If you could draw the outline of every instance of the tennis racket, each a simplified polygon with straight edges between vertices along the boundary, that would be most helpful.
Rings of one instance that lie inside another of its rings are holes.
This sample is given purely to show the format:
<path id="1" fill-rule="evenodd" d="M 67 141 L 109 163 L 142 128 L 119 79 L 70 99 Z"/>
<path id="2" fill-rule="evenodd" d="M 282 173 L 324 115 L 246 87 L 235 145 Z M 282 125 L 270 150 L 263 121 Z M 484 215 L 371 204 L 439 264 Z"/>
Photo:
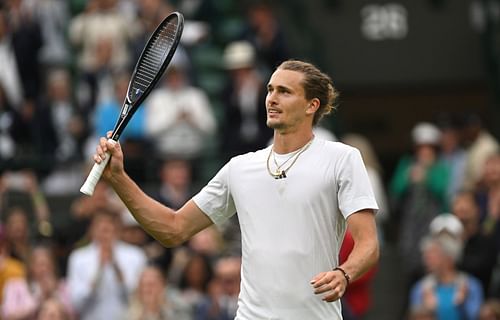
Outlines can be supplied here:
<path id="1" fill-rule="evenodd" d="M 121 134 L 135 112 L 140 105 L 145 99 L 160 79 L 171 60 L 175 52 L 182 34 L 184 23 L 183 15 L 177 12 L 173 12 L 165 18 L 151 35 L 144 48 L 139 58 L 131 77 L 125 99 L 118 118 L 112 133 L 110 140 L 118 141 Z M 95 187 L 101 176 L 110 158 L 110 154 L 108 152 L 104 161 L 94 165 L 85 182 L 80 189 L 80 192 L 89 196 L 93 194 Z"/>

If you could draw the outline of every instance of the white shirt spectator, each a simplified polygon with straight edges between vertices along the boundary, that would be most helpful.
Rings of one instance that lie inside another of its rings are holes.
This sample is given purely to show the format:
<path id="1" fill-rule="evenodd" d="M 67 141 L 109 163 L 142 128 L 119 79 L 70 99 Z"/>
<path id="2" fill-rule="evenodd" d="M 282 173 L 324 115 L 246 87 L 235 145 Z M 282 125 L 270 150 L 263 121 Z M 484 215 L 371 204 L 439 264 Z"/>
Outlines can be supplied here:
<path id="1" fill-rule="evenodd" d="M 119 319 L 128 304 L 128 297 L 135 289 L 140 275 L 147 262 L 145 254 L 140 248 L 121 242 L 116 242 L 113 248 L 114 258 L 115 262 L 122 273 L 124 280 L 122 285 L 119 280 L 115 270 L 111 264 L 107 264 L 101 270 L 101 274 L 97 275 L 99 270 L 100 258 L 100 251 L 98 246 L 94 243 L 76 250 L 69 256 L 68 271 L 68 281 L 72 302 L 80 316 L 80 320 L 100 320 Z"/>

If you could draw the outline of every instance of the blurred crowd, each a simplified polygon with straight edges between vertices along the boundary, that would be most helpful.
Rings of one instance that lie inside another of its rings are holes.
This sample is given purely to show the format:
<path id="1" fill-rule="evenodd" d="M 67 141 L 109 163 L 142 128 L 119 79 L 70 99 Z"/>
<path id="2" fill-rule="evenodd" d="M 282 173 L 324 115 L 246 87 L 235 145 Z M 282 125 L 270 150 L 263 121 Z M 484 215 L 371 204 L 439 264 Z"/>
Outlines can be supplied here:
<path id="1" fill-rule="evenodd" d="M 167 249 L 145 233 L 105 183 L 100 181 L 92 198 L 77 193 L 92 163 L 91 159 L 97 139 L 113 128 L 127 90 L 131 73 L 147 38 L 162 19 L 173 11 L 183 12 L 186 22 L 181 44 L 163 78 L 138 111 L 121 136 L 127 172 L 155 199 L 175 209 L 183 205 L 218 167 L 234 155 L 261 148 L 269 144 L 273 132 L 265 126 L 266 81 L 276 64 L 292 56 L 275 12 L 267 2 L 253 1 L 236 4 L 228 0 L 3 0 L 0 7 L 0 319 L 126 319 L 233 320 L 239 291 L 241 250 L 237 217 L 225 225 L 205 229 L 179 248 Z M 401 158 L 393 172 L 383 172 L 375 149 L 367 138 L 354 132 L 338 137 L 324 127 L 315 128 L 315 135 L 356 146 L 362 153 L 380 208 L 377 218 L 382 246 L 396 244 L 401 259 L 408 298 L 401 319 L 476 319 L 487 320 L 500 319 L 500 145 L 475 114 L 449 114 L 416 124 L 408 136 L 412 150 Z M 374 303 L 373 282 L 380 269 L 377 265 L 362 278 L 352 283 L 342 301 L 346 320 L 367 318 Z M 345 260 L 354 244 L 348 231 L 339 258 Z"/>

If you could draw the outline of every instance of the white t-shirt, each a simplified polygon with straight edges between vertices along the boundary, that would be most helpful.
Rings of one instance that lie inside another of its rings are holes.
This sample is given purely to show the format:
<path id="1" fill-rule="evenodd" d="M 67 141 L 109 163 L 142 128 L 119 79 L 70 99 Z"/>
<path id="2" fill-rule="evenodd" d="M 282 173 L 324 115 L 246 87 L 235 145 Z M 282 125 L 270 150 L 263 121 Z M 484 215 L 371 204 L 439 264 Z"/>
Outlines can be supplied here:
<path id="1" fill-rule="evenodd" d="M 266 162 L 271 146 L 265 149 L 235 157 L 222 168 L 217 174 L 194 198 L 195 203 L 217 224 L 223 223 L 237 211 L 242 235 L 242 256 L 241 289 L 236 320 L 274 319 L 299 320 L 330 319 L 342 319 L 340 301 L 329 303 L 322 301 L 322 295 L 315 295 L 309 281 L 320 272 L 331 270 L 338 265 L 338 253 L 346 229 L 346 218 L 351 214 L 363 209 L 378 209 L 360 153 L 357 149 L 338 142 L 326 141 L 316 137 L 310 147 L 302 153 L 283 179 L 273 179 L 266 169 Z"/>

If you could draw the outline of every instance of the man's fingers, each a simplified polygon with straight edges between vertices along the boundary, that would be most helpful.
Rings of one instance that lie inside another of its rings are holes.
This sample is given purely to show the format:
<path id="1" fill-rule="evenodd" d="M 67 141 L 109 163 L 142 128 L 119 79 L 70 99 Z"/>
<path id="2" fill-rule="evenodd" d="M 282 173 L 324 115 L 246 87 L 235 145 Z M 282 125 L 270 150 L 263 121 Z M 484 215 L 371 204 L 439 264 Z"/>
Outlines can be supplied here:
<path id="1" fill-rule="evenodd" d="M 319 274 L 311 280 L 311 284 L 313 285 L 313 288 L 318 288 L 330 282 L 332 279 L 329 275 L 328 277 L 328 273 L 324 272 Z"/>
<path id="2" fill-rule="evenodd" d="M 100 151 L 103 153 L 105 153 L 107 150 L 107 139 L 103 137 L 102 137 L 99 139 L 99 143 L 98 148 L 101 148 L 99 149 L 101 150 L 98 149 L 98 153 Z"/>
<path id="3" fill-rule="evenodd" d="M 117 141 L 110 139 L 109 138 L 106 142 L 106 147 L 108 151 L 110 154 L 114 154 L 119 148 L 119 143 Z"/>
<path id="4" fill-rule="evenodd" d="M 338 287 L 334 289 L 329 291 L 327 294 L 325 294 L 322 300 L 328 302 L 332 302 L 337 300 L 341 298 L 342 297 L 342 293 L 340 287 L 339 289 Z"/>
<path id="5" fill-rule="evenodd" d="M 330 283 L 326 283 L 319 287 L 315 288 L 314 292 L 315 294 L 319 294 L 327 292 L 333 289 L 332 285 Z"/>

